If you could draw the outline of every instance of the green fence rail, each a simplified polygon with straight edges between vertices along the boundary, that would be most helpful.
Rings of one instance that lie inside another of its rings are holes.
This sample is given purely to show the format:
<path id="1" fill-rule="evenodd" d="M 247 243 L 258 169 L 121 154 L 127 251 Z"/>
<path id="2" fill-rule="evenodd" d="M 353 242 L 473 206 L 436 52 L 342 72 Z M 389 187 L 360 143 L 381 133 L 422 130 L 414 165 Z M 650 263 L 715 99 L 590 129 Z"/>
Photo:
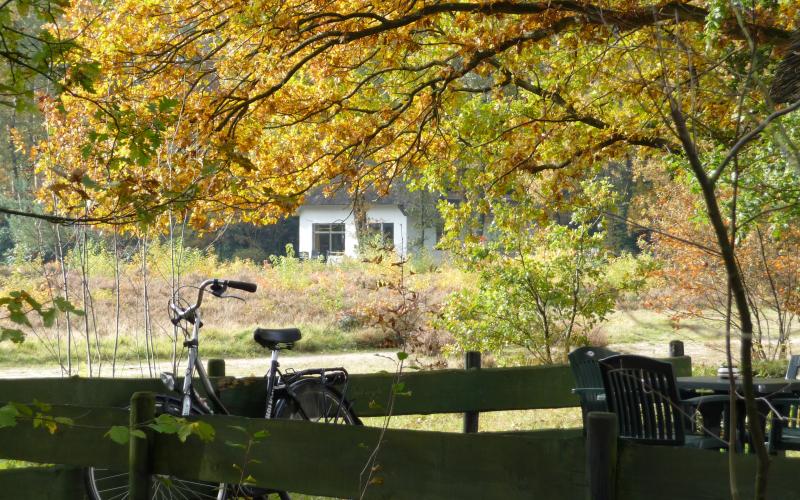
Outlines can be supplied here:
<path id="1" fill-rule="evenodd" d="M 260 485 L 315 495 L 358 498 L 366 480 L 363 470 L 379 439 L 381 444 L 367 498 L 443 499 L 499 498 L 580 499 L 589 496 L 586 445 L 580 429 L 505 433 L 462 434 L 388 429 L 381 440 L 381 429 L 226 416 L 200 417 L 216 430 L 215 440 L 206 443 L 191 435 L 185 444 L 170 435 L 154 434 L 150 439 L 151 456 L 147 471 L 205 481 L 238 483 L 242 478 L 241 466 Z M 74 425 L 60 425 L 54 434 L 24 421 L 0 430 L 0 458 L 62 464 L 72 467 L 98 466 L 128 470 L 129 446 L 116 444 L 105 435 L 111 425 L 127 425 L 130 413 L 124 409 L 134 391 L 162 392 L 158 380 L 68 379 L 0 380 L 0 400 L 24 402 L 36 399 L 54 404 L 47 414 L 72 418 Z M 396 399 L 396 414 L 459 412 L 572 407 L 578 402 L 569 392 L 573 381 L 567 366 L 408 373 L 403 379 L 412 396 Z M 727 454 L 682 448 L 638 446 L 620 443 L 613 470 L 618 500 L 649 498 L 728 499 Z M 0 490 L 10 498 L 48 498 L 70 500 L 81 498 L 78 469 L 60 468 L 0 471 Z M 389 374 L 353 375 L 348 391 L 361 415 L 379 415 L 384 412 L 371 401 L 384 405 L 392 380 Z M 262 409 L 263 379 L 215 378 L 223 399 L 236 410 L 256 417 Z M 800 470 L 800 460 L 776 457 L 771 468 L 770 498 L 800 498 L 793 481 Z M 735 457 L 743 491 L 748 492 L 755 466 L 752 456 Z M 262 430 L 269 434 L 247 453 L 230 443 L 239 443 Z M 688 358 L 674 359 L 678 374 L 689 374 L 692 367 Z M 36 479 L 47 476 L 64 486 L 47 489 Z"/>
<path id="2" fill-rule="evenodd" d="M 395 398 L 393 415 L 476 412 L 507 410 L 579 407 L 578 397 L 570 393 L 575 381 L 567 365 L 546 366 L 503 368 L 486 368 L 478 370 L 447 370 L 408 372 L 401 379 L 412 396 Z M 127 406 L 133 392 L 164 392 L 163 384 L 157 379 L 74 378 L 0 379 L 0 401 L 31 402 L 34 398 L 54 404 L 70 404 L 86 406 Z M 347 395 L 359 416 L 385 416 L 394 376 L 389 373 L 351 374 Z M 233 414 L 256 417 L 263 415 L 265 404 L 265 386 L 263 378 L 213 377 L 223 401 Z M 677 376 L 691 375 L 691 357 L 665 358 L 672 362 Z"/>

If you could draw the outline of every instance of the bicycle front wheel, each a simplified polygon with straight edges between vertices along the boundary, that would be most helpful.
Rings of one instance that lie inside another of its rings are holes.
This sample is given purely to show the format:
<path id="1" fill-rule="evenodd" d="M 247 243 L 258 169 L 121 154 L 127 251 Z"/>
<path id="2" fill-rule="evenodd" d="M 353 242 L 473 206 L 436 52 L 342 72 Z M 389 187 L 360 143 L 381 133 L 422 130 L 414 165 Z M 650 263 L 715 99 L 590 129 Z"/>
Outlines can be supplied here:
<path id="1" fill-rule="evenodd" d="M 151 500 L 224 500 L 228 498 L 226 484 L 212 483 L 186 480 L 172 476 L 160 475 L 152 475 L 151 480 Z M 85 482 L 88 495 L 91 500 L 120 500 L 128 498 L 129 478 L 127 471 L 123 472 L 114 470 L 92 467 L 85 469 Z M 170 396 L 156 396 L 156 414 L 168 413 L 176 416 L 180 415 L 180 401 Z M 193 406 L 191 414 L 198 415 L 203 413 L 200 409 Z"/>

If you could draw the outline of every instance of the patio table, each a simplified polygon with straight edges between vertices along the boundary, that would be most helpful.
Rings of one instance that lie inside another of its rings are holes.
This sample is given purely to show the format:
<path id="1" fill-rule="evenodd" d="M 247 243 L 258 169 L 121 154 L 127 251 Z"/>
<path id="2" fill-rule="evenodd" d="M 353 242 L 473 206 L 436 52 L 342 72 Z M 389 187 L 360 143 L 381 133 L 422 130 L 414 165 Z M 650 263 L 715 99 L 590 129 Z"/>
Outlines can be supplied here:
<path id="1" fill-rule="evenodd" d="M 765 378 L 757 377 L 753 379 L 756 396 L 784 395 L 795 393 L 800 393 L 800 380 L 789 380 L 782 378 Z M 712 391 L 716 393 L 728 393 L 730 386 L 728 379 L 715 376 L 700 376 L 696 377 L 677 377 L 677 384 L 679 389 L 688 390 L 705 390 Z M 741 392 L 742 388 L 741 376 L 735 379 L 737 391 Z"/>
<path id="2" fill-rule="evenodd" d="M 800 380 L 789 380 L 782 378 L 767 378 L 757 377 L 753 379 L 754 389 L 756 397 L 769 397 L 773 396 L 784 397 L 793 394 L 800 394 Z M 677 377 L 677 385 L 679 389 L 689 391 L 709 391 L 719 394 L 728 394 L 730 389 L 729 379 L 716 376 L 699 376 L 697 377 Z M 703 417 L 706 428 L 719 435 L 724 427 L 728 426 L 727 405 L 713 405 L 712 407 L 698 408 Z M 743 444 L 749 437 L 746 432 L 743 417 L 745 413 L 743 400 L 739 399 L 737 403 L 737 414 L 742 416 L 736 420 L 739 438 L 737 448 L 742 449 Z M 764 402 L 758 402 L 759 412 L 762 416 L 761 421 L 762 429 L 766 428 L 766 418 L 769 412 L 769 408 Z M 741 395 L 743 390 L 741 377 L 737 377 L 735 381 L 736 390 Z M 722 425 L 716 424 L 719 421 Z"/>

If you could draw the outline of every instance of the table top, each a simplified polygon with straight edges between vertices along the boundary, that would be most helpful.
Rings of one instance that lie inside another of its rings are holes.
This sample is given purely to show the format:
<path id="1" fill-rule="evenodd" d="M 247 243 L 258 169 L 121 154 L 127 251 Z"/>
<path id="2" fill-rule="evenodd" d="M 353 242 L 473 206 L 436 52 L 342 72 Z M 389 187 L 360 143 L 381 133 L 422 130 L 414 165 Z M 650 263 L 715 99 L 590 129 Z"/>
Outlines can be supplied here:
<path id="1" fill-rule="evenodd" d="M 757 377 L 753 379 L 755 392 L 760 396 L 778 393 L 786 394 L 793 393 L 800 393 L 800 380 L 789 380 L 781 378 L 765 378 Z M 716 376 L 699 376 L 697 377 L 677 377 L 677 384 L 680 389 L 708 390 L 725 393 L 729 392 L 729 379 Z M 741 377 L 737 377 L 736 382 L 737 390 L 742 388 Z"/>

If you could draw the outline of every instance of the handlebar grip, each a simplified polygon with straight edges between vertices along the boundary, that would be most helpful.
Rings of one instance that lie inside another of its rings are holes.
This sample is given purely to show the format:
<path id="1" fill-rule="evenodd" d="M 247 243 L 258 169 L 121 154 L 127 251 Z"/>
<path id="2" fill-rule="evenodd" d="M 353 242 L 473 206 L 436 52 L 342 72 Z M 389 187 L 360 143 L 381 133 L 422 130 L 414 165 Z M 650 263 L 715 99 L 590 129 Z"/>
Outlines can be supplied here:
<path id="1" fill-rule="evenodd" d="M 248 282 L 234 281 L 229 280 L 225 282 L 227 287 L 231 288 L 246 291 L 252 293 L 257 292 L 257 284 Z"/>

